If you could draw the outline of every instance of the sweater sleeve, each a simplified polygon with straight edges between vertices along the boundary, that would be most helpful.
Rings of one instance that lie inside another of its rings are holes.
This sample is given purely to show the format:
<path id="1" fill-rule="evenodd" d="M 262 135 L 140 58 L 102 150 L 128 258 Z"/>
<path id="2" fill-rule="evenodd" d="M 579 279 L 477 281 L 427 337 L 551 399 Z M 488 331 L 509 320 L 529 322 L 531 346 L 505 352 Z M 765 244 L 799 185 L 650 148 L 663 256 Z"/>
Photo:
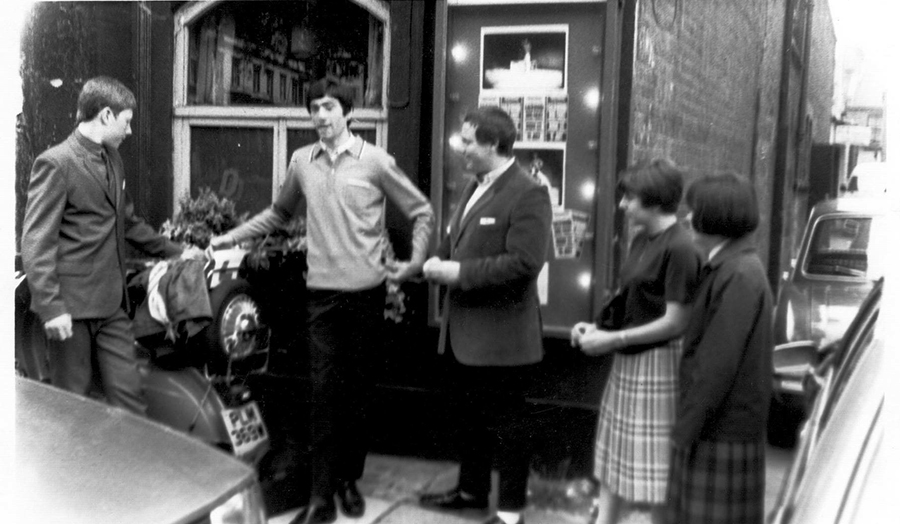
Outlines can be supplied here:
<path id="1" fill-rule="evenodd" d="M 428 253 L 434 222 L 434 214 L 431 204 L 421 191 L 413 184 L 402 170 L 398 167 L 394 158 L 388 155 L 383 163 L 380 178 L 381 186 L 388 199 L 396 205 L 404 215 L 413 222 L 412 233 L 412 244 L 411 261 L 420 263 L 424 261 Z"/>

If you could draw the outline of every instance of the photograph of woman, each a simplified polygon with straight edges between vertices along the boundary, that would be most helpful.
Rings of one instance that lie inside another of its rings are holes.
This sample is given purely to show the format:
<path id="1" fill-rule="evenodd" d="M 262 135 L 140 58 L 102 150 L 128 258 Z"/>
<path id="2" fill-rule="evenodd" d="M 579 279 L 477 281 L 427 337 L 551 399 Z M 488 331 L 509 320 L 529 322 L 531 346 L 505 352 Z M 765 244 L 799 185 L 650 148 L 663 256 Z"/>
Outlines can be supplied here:
<path id="1" fill-rule="evenodd" d="M 680 337 L 687 326 L 690 308 L 689 302 L 697 284 L 702 256 L 692 242 L 690 235 L 679 223 L 676 215 L 683 191 L 683 173 L 667 160 L 656 160 L 626 169 L 618 185 L 624 194 L 620 207 L 636 232 L 621 274 L 622 315 L 621 326 L 600 328 L 601 322 L 578 322 L 571 331 L 571 343 L 590 356 L 614 353 L 612 368 L 601 401 L 595 448 L 595 476 L 600 484 L 594 523 L 615 523 L 633 508 L 650 508 L 654 522 L 661 522 L 671 450 L 670 431 L 674 421 L 678 364 L 680 357 Z"/>

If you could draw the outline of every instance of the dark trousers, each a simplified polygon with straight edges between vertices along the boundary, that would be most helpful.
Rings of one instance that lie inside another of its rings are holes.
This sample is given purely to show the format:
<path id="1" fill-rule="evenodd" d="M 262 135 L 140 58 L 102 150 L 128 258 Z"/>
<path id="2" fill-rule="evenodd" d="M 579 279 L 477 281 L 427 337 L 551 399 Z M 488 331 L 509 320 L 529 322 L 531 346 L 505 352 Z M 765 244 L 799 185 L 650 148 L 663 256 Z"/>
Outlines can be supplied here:
<path id="1" fill-rule="evenodd" d="M 111 317 L 103 319 L 73 320 L 73 336 L 64 341 L 48 341 L 48 357 L 52 384 L 58 387 L 82 395 L 87 396 L 95 382 L 99 383 L 108 402 L 113 405 L 124 408 L 140 415 L 146 415 L 147 406 L 143 396 L 142 382 L 137 366 L 131 322 L 124 310 L 120 309 Z M 100 381 L 95 381 L 95 372 Z"/>
<path id="2" fill-rule="evenodd" d="M 338 481 L 354 481 L 362 477 L 368 445 L 367 409 L 374 390 L 374 365 L 381 352 L 383 313 L 385 305 L 385 287 L 381 285 L 372 289 L 352 292 L 323 290 L 309 290 L 307 300 L 312 403 L 310 422 L 311 449 L 311 496 L 330 500 L 336 490 Z"/>
<path id="3" fill-rule="evenodd" d="M 491 487 L 491 469 L 495 461 L 499 476 L 498 510 L 517 511 L 525 507 L 527 500 L 527 485 L 531 454 L 530 444 L 531 436 L 527 422 L 524 389 L 536 365 L 483 367 L 463 365 L 456 361 L 451 352 L 447 352 L 450 370 L 450 392 L 455 414 L 460 471 L 458 485 L 462 491 L 479 497 L 488 495 Z"/>

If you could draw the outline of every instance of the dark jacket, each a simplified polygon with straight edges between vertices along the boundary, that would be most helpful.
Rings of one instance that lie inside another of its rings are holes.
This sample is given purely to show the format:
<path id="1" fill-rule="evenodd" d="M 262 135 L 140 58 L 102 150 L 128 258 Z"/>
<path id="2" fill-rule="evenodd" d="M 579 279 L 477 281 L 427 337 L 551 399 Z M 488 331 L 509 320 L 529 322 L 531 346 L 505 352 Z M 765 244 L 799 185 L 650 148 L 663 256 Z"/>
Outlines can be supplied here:
<path id="1" fill-rule="evenodd" d="M 773 301 L 764 268 L 749 237 L 728 242 L 701 271 L 701 282 L 694 299 L 691 318 L 685 333 L 680 371 L 680 390 L 673 438 L 676 446 L 687 447 L 699 441 L 752 441 L 764 438 L 771 392 L 773 336 L 771 324 Z"/>
<path id="2" fill-rule="evenodd" d="M 440 340 L 440 352 L 448 336 L 454 356 L 462 364 L 474 366 L 508 366 L 537 363 L 543 356 L 541 316 L 536 280 L 545 262 L 550 242 L 552 213 L 548 193 L 515 163 L 498 177 L 460 222 L 460 216 L 477 185 L 474 180 L 464 189 L 458 208 L 450 222 L 450 231 L 438 248 L 438 257 L 460 262 L 459 285 L 450 289 L 446 298 Z"/>
<path id="3" fill-rule="evenodd" d="M 148 255 L 173 256 L 181 254 L 181 248 L 157 233 L 147 224 L 133 215 L 133 208 L 125 193 L 124 169 L 118 150 L 91 142 L 76 130 L 63 142 L 42 153 L 34 162 L 29 184 L 22 239 L 22 258 L 32 296 L 32 308 L 45 322 L 65 313 L 71 314 L 74 319 L 107 318 L 123 305 L 125 240 Z M 109 156 L 108 165 L 112 172 L 112 181 L 108 184 L 101 152 Z"/>

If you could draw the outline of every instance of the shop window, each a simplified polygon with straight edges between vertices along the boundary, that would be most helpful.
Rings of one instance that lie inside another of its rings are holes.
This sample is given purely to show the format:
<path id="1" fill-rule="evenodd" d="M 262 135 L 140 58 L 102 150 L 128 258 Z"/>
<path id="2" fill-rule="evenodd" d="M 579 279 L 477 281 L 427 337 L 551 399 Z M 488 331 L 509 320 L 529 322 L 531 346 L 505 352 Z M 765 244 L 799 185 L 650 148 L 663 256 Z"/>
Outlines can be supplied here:
<path id="1" fill-rule="evenodd" d="M 187 96 L 188 105 L 240 105 L 305 106 L 304 97 L 284 97 L 286 89 L 276 90 L 274 84 L 276 76 L 298 83 L 298 93 L 305 92 L 310 82 L 328 76 L 353 86 L 356 107 L 380 107 L 384 59 L 384 23 L 356 2 L 349 0 L 330 0 L 329 2 L 309 1 L 279 2 L 222 2 L 202 15 L 189 25 L 189 74 Z"/>
<path id="2" fill-rule="evenodd" d="M 192 126 L 190 159 L 191 181 L 190 186 L 191 194 L 197 195 L 202 187 L 208 187 L 221 197 L 226 197 L 234 201 L 237 211 L 255 213 L 271 204 L 272 190 L 272 164 L 273 130 L 267 129 Z"/>
<path id="3" fill-rule="evenodd" d="M 390 38 L 390 4 L 383 0 L 299 0 L 293 1 L 215 2 L 185 2 L 176 14 L 173 112 L 174 116 L 174 206 L 186 193 L 195 195 L 203 187 L 209 187 L 220 196 L 234 199 L 239 211 L 258 212 L 269 205 L 283 183 L 292 151 L 317 139 L 305 104 L 310 83 L 327 77 L 353 87 L 355 96 L 351 131 L 383 147 L 387 128 L 386 87 Z"/>

